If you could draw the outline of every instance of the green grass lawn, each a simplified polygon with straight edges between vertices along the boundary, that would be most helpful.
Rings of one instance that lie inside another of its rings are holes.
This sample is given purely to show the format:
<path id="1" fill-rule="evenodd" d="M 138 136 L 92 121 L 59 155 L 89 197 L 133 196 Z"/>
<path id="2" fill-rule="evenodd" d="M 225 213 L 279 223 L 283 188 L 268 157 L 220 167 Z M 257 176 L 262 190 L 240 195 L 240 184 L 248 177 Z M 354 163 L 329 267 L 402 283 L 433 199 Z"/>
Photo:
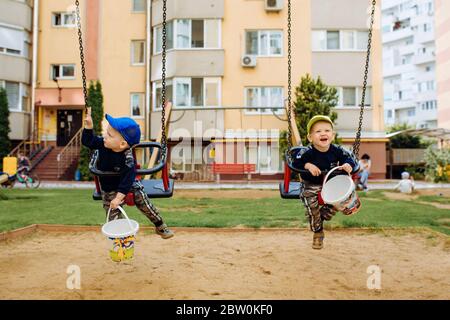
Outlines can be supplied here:
<path id="1" fill-rule="evenodd" d="M 170 199 L 155 199 L 154 203 L 160 210 L 162 215 L 169 226 L 198 227 L 233 227 L 237 226 L 256 227 L 308 227 L 304 214 L 304 209 L 300 202 L 295 200 L 281 200 L 274 192 L 274 197 L 262 199 L 232 199 L 228 198 L 214 199 L 207 198 L 195 199 L 183 198 L 178 196 Z M 88 190 L 39 189 L 37 190 L 14 189 L 0 191 L 0 232 L 6 231 L 33 224 L 99 225 L 104 223 L 105 217 L 101 201 L 92 201 L 92 191 Z M 331 227 L 370 227 L 374 228 L 395 227 L 428 227 L 434 230 L 450 235 L 450 210 L 442 209 L 412 201 L 388 200 L 381 191 L 376 190 L 365 194 L 360 194 L 363 206 L 360 212 L 354 216 L 346 217 L 339 213 L 329 222 L 324 225 Z M 150 225 L 149 221 L 134 208 L 125 208 L 130 217 L 145 225 Z M 449 198 L 421 196 L 417 201 L 449 203 Z"/>

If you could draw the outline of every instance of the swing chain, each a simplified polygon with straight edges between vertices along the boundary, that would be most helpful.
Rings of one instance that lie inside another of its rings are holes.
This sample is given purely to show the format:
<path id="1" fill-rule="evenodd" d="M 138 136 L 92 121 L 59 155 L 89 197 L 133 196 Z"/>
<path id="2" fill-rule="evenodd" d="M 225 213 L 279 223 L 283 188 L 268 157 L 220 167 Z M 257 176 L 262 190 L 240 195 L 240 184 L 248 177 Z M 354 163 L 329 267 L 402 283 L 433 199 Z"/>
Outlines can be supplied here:
<path id="1" fill-rule="evenodd" d="M 83 92 L 85 104 L 85 109 L 87 112 L 88 104 L 88 97 L 86 81 L 86 72 L 85 67 L 84 52 L 82 35 L 81 24 L 81 18 L 79 4 L 79 0 L 75 0 L 76 9 L 77 21 L 78 33 L 79 47 L 81 66 L 82 76 Z"/>
<path id="2" fill-rule="evenodd" d="M 288 27 L 287 25 L 288 31 L 288 116 L 287 114 L 288 122 L 288 149 L 290 150 L 292 147 L 292 127 L 291 123 L 292 119 L 292 103 L 291 92 L 292 88 L 291 79 L 291 49 L 292 51 L 291 44 L 291 0 L 288 0 Z"/>
<path id="3" fill-rule="evenodd" d="M 365 98 L 369 68 L 370 58 L 372 39 L 373 28 L 375 13 L 376 4 L 376 0 L 372 0 L 371 18 L 370 23 L 368 34 L 367 54 L 366 58 L 364 74 L 364 78 L 362 90 L 362 94 L 360 107 L 360 111 L 359 122 L 355 140 L 353 147 L 353 152 L 358 159 L 359 157 L 359 151 L 361 135 L 363 118 L 365 103 Z"/>
<path id="4" fill-rule="evenodd" d="M 162 149 L 162 157 L 165 157 L 166 153 L 167 145 L 167 141 L 165 123 L 165 115 L 166 93 L 166 51 L 167 31 L 166 27 L 167 5 L 167 0 L 163 0 L 163 12 L 162 35 L 162 88 L 161 93 L 162 113 L 161 117 L 162 121 L 162 133 L 161 137 Z"/>

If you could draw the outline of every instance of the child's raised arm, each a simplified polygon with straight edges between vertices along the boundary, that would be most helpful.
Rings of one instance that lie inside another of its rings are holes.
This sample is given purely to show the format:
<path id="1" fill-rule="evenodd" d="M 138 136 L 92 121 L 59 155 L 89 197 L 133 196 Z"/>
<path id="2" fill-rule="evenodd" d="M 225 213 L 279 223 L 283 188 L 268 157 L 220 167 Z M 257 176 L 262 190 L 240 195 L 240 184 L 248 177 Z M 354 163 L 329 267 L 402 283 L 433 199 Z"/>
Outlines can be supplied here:
<path id="1" fill-rule="evenodd" d="M 91 113 L 91 108 L 87 108 L 87 113 L 84 121 L 85 125 L 82 135 L 82 144 L 87 147 L 91 149 L 99 149 L 103 147 L 104 145 L 103 139 L 104 138 L 95 136 L 93 130 L 93 123 Z"/>

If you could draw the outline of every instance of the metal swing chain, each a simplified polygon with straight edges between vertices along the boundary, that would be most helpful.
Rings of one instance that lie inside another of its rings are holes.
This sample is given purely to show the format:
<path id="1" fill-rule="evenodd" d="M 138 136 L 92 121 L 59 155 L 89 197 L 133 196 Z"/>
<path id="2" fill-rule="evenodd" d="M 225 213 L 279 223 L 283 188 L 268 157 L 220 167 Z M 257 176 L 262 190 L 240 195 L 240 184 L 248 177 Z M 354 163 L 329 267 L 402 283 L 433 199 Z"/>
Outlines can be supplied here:
<path id="1" fill-rule="evenodd" d="M 369 30 L 368 35 L 367 54 L 366 58 L 364 74 L 364 78 L 362 90 L 362 94 L 360 107 L 360 111 L 359 122 L 355 140 L 353 147 L 353 152 L 358 159 L 359 157 L 359 152 L 362 127 L 363 118 L 365 103 L 365 98 L 367 83 L 369 69 L 370 57 L 372 41 L 372 36 L 376 4 L 376 0 L 372 0 L 371 18 Z"/>
<path id="2" fill-rule="evenodd" d="M 165 123 L 165 115 L 166 93 L 166 51 L 167 31 L 166 26 L 167 0 L 163 0 L 163 16 L 162 39 L 162 87 L 161 94 L 162 112 L 161 116 L 162 126 L 162 134 L 161 138 L 162 148 L 162 155 L 163 159 L 166 156 L 167 142 Z"/>
<path id="3" fill-rule="evenodd" d="M 81 18 L 79 4 L 79 0 L 75 0 L 76 9 L 77 21 L 78 33 L 79 47 L 81 66 L 82 76 L 83 92 L 85 104 L 85 110 L 87 113 L 88 103 L 88 97 L 86 81 L 86 74 L 84 56 L 84 52 L 82 35 L 81 24 Z"/>
<path id="4" fill-rule="evenodd" d="M 291 79 L 291 44 L 291 0 L 288 0 L 288 26 L 287 24 L 288 32 L 288 117 L 287 115 L 288 121 L 288 149 L 290 150 L 292 147 L 292 127 L 291 123 L 292 115 L 292 103 L 291 92 L 292 88 Z"/>

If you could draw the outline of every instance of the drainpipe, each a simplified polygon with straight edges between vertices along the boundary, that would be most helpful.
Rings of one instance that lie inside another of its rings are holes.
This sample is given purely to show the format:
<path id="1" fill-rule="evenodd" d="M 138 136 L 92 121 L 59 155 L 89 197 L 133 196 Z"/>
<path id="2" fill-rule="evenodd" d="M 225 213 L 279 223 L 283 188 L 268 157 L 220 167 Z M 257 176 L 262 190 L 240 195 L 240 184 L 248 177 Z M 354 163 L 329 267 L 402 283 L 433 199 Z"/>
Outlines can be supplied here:
<path id="1" fill-rule="evenodd" d="M 151 42 L 152 37 L 151 34 L 152 26 L 151 28 L 152 18 L 152 0 L 147 0 L 146 28 L 146 72 L 146 95 L 145 102 L 146 106 L 145 119 L 145 128 L 146 140 L 151 140 L 151 110 L 150 106 L 151 96 Z"/>
<path id="2" fill-rule="evenodd" d="M 34 0 L 33 7 L 33 25 L 32 56 L 32 75 L 31 110 L 31 134 L 33 134 L 37 128 L 35 128 L 35 97 L 37 77 L 37 59 L 38 39 L 38 35 L 39 31 L 38 27 L 39 9 L 39 0 Z"/>

